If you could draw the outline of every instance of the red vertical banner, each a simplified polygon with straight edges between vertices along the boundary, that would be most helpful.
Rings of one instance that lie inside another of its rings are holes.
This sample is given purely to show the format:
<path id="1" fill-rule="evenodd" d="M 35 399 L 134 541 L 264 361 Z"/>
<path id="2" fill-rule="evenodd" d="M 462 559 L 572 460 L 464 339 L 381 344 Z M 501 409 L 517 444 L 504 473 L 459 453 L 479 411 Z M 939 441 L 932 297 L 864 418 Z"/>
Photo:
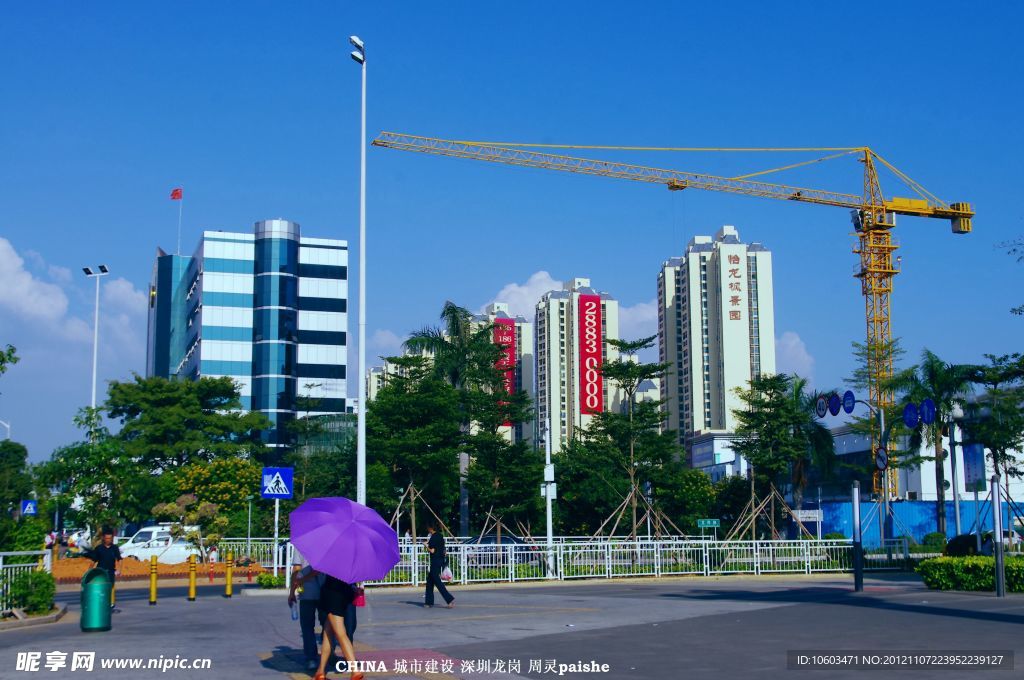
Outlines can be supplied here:
<path id="1" fill-rule="evenodd" d="M 602 353 L 603 340 L 602 333 L 602 319 L 601 300 L 599 295 L 579 295 L 579 357 L 580 413 L 585 416 L 599 413 L 604 410 L 603 398 Z"/>
<path id="2" fill-rule="evenodd" d="M 509 395 L 516 391 L 515 371 L 516 363 L 516 332 L 514 319 L 504 318 L 497 318 L 494 323 L 493 338 L 494 343 L 502 348 L 503 352 L 496 365 L 498 369 L 503 371 L 503 388 Z M 505 422 L 504 426 L 510 426 L 511 422 Z"/>

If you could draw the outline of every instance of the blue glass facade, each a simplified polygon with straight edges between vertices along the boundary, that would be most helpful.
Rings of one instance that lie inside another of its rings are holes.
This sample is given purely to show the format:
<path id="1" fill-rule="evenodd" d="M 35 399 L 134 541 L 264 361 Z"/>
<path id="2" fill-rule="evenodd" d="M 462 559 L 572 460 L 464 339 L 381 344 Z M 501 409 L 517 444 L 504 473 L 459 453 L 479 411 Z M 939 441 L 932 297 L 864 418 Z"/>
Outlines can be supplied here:
<path id="1" fill-rule="evenodd" d="M 155 267 L 151 295 L 148 374 L 193 379 L 203 376 L 229 376 L 239 384 L 243 409 L 261 411 L 273 424 L 262 436 L 270 446 L 281 447 L 291 444 L 286 426 L 295 416 L 300 397 L 310 398 L 302 402 L 302 416 L 344 413 L 346 406 L 347 322 L 347 245 L 344 241 L 301 237 L 298 224 L 284 220 L 258 221 L 252 234 L 206 231 L 193 257 L 168 256 L 160 250 Z"/>

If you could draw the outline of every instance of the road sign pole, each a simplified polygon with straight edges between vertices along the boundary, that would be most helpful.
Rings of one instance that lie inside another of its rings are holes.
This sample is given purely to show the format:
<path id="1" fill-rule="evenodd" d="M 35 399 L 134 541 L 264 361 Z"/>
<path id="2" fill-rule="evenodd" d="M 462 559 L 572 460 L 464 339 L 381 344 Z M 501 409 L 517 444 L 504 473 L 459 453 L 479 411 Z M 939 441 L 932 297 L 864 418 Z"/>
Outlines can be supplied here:
<path id="1" fill-rule="evenodd" d="M 976 531 L 976 553 L 980 555 L 981 553 L 981 532 L 982 534 L 981 520 L 979 508 L 979 492 L 976 484 L 973 492 L 974 498 L 975 523 Z"/>
<path id="2" fill-rule="evenodd" d="M 279 519 L 280 499 L 275 497 L 274 502 L 274 534 L 273 557 L 273 574 L 276 578 L 278 574 L 279 552 L 278 548 L 279 536 Z"/>
<path id="3" fill-rule="evenodd" d="M 863 563 L 860 506 L 860 486 L 859 481 L 854 481 L 852 488 L 853 530 L 853 556 L 854 570 L 855 592 L 863 592 Z"/>

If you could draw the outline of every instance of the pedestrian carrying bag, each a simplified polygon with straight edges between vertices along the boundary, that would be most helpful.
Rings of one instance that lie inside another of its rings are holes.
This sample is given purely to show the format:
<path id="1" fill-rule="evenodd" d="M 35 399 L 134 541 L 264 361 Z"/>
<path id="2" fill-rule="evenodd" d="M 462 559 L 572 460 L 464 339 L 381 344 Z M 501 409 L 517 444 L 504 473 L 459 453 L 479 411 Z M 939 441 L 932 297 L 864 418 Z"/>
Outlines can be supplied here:
<path id="1" fill-rule="evenodd" d="M 451 581 L 453 577 L 452 571 L 449 566 L 445 566 L 440 574 L 440 578 L 444 581 Z"/>
<path id="2" fill-rule="evenodd" d="M 363 586 L 357 586 L 354 588 L 355 594 L 353 602 L 356 607 L 365 607 L 366 602 L 365 597 L 365 592 Z"/>

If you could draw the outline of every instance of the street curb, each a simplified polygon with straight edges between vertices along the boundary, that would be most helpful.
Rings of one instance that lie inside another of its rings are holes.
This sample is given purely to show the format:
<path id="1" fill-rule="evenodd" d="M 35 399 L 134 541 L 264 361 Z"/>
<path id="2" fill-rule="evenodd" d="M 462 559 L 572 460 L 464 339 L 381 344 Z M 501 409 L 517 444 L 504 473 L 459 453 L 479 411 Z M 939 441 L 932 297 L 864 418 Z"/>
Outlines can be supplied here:
<path id="1" fill-rule="evenodd" d="M 241 594 L 248 597 L 268 597 L 279 596 L 286 598 L 288 593 L 287 589 L 281 588 L 248 588 L 241 590 Z"/>
<path id="2" fill-rule="evenodd" d="M 57 622 L 67 613 L 68 607 L 66 603 L 63 603 L 58 606 L 58 610 L 52 614 L 40 617 L 35 617 L 22 620 L 4 621 L 0 623 L 0 631 L 15 629 Z"/>

